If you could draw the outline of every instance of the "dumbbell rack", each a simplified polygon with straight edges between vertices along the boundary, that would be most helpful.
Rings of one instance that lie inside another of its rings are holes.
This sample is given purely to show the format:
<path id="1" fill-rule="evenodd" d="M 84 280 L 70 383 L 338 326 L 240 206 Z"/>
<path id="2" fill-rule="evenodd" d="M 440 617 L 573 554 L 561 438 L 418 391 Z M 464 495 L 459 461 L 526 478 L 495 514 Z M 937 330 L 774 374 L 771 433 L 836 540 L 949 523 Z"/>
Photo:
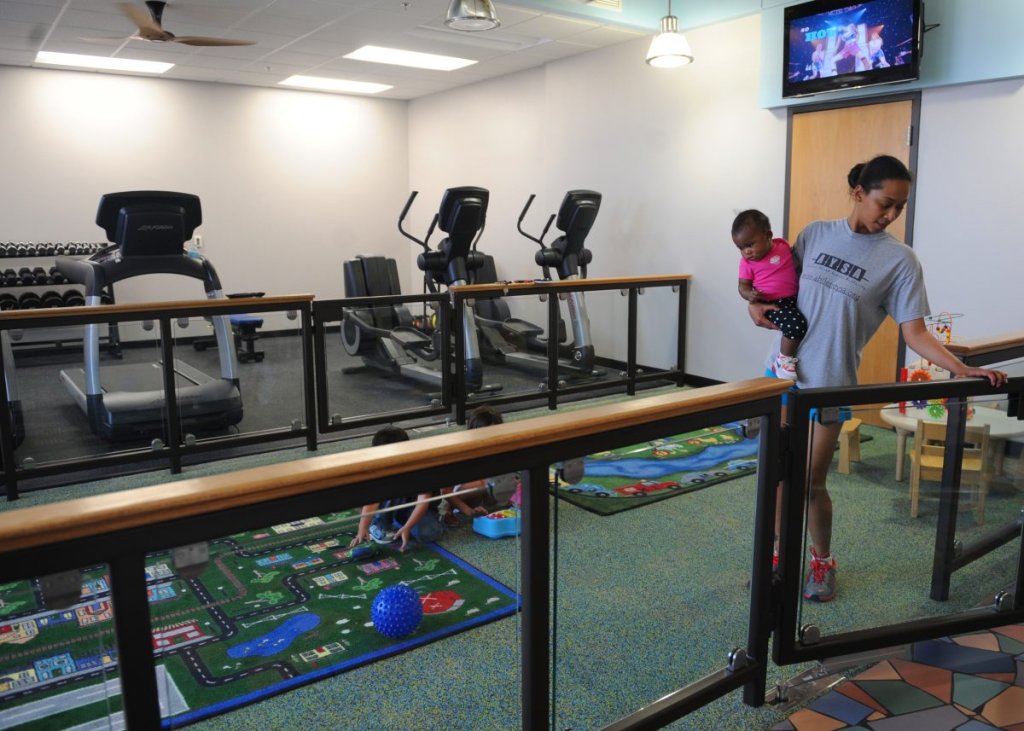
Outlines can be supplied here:
<path id="1" fill-rule="evenodd" d="M 78 285 L 66 281 L 54 266 L 54 256 L 89 256 L 106 247 L 106 243 L 61 242 L 57 243 L 13 242 L 0 242 L 0 310 L 48 308 L 84 305 L 84 298 Z M 38 331 L 29 330 L 21 331 L 21 338 L 12 338 L 14 348 L 54 346 L 59 347 L 67 343 L 82 341 L 81 327 L 70 328 L 49 328 Z M 111 325 L 104 339 L 109 352 L 120 357 L 120 344 L 116 325 Z M 104 302 L 114 303 L 112 287 L 104 295 Z M 38 265 L 40 259 L 50 259 L 49 268 Z"/>

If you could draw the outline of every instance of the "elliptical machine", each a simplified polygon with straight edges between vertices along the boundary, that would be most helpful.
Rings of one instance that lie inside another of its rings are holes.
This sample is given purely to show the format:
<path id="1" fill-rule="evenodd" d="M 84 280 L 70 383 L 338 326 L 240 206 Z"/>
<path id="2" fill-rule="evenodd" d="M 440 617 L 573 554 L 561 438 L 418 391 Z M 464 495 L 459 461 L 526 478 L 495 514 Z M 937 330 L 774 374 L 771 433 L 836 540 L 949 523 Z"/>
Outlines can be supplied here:
<path id="1" fill-rule="evenodd" d="M 517 228 L 522 235 L 541 246 L 534 259 L 542 268 L 545 280 L 551 280 L 551 267 L 556 270 L 561 281 L 586 278 L 587 265 L 592 261 L 592 252 L 585 248 L 585 240 L 596 218 L 602 194 L 587 190 L 573 190 L 566 193 L 557 214 L 551 214 L 540 236 L 536 237 L 523 230 L 522 223 L 535 197 L 530 195 L 518 219 Z M 478 318 L 490 356 L 505 362 L 547 369 L 547 360 L 525 351 L 546 351 L 547 341 L 540 326 L 511 316 L 507 304 L 498 297 L 477 302 Z M 570 292 L 567 299 L 573 339 L 559 348 L 559 370 L 569 376 L 586 378 L 604 376 L 603 371 L 594 367 L 595 354 L 583 292 Z M 486 279 L 495 280 L 492 263 L 486 261 L 480 265 L 481 276 L 476 283 L 486 283 Z M 543 240 L 554 222 L 562 234 L 548 246 Z M 561 329 L 555 336 L 561 344 L 566 338 L 566 333 Z"/>
<path id="2" fill-rule="evenodd" d="M 400 214 L 398 227 L 401 234 L 424 249 L 417 259 L 418 268 L 423 271 L 427 289 L 435 294 L 441 285 L 448 287 L 469 283 L 469 271 L 479 265 L 480 257 L 471 250 L 484 227 L 489 194 L 486 189 L 468 186 L 447 189 L 423 240 L 405 231 L 402 224 L 419 192 L 412 191 Z M 406 376 L 439 388 L 442 375 L 439 370 L 422 365 L 418 360 L 437 360 L 445 344 L 436 330 L 433 337 L 413 327 L 413 317 L 403 305 L 347 309 L 342 326 L 343 344 L 347 353 L 362 356 L 365 364 Z M 383 257 L 361 256 L 344 263 L 346 297 L 401 295 L 395 260 Z M 462 337 L 465 355 L 465 385 L 468 394 L 498 390 L 501 386 L 485 385 L 473 311 L 467 307 Z M 439 243 L 436 250 L 431 250 L 428 242 L 436 227 L 449 235 Z"/>

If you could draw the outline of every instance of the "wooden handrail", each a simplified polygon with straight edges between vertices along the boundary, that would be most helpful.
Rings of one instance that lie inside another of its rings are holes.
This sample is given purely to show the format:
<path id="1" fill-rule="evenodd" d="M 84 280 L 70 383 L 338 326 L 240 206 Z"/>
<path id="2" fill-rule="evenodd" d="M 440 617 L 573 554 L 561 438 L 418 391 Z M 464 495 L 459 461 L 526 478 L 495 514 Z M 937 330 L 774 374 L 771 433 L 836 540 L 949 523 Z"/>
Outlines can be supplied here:
<path id="1" fill-rule="evenodd" d="M 450 288 L 453 292 L 464 294 L 503 294 L 519 290 L 541 287 L 560 290 L 574 290 L 590 288 L 603 288 L 619 286 L 667 286 L 682 280 L 691 280 L 692 274 L 669 274 L 667 275 L 655 275 L 565 280 L 536 280 L 521 282 L 500 282 L 483 284 L 461 285 Z"/>
<path id="2" fill-rule="evenodd" d="M 295 305 L 311 302 L 315 296 L 311 294 L 299 294 L 262 297 L 229 298 L 147 302 L 141 303 L 101 305 L 22 310 L 10 310 L 0 313 L 0 323 L 13 321 L 20 322 L 28 322 L 53 318 L 68 318 L 88 321 L 95 318 L 97 314 L 129 314 L 150 315 L 165 311 L 173 316 L 175 310 L 184 310 L 202 308 L 220 309 L 255 308 L 267 309 L 277 306 Z"/>
<path id="3" fill-rule="evenodd" d="M 240 507 L 404 473 L 413 473 L 458 461 L 490 457 L 585 436 L 781 395 L 791 384 L 779 379 L 759 378 L 545 416 L 476 430 L 435 436 L 402 443 L 321 456 L 147 487 L 0 513 L 0 553 L 46 545 Z"/>
<path id="4" fill-rule="evenodd" d="M 1018 348 L 1024 346 L 1024 332 L 1013 333 L 976 339 L 964 342 L 956 342 L 945 345 L 948 350 L 959 357 L 970 357 L 1013 348 Z"/>

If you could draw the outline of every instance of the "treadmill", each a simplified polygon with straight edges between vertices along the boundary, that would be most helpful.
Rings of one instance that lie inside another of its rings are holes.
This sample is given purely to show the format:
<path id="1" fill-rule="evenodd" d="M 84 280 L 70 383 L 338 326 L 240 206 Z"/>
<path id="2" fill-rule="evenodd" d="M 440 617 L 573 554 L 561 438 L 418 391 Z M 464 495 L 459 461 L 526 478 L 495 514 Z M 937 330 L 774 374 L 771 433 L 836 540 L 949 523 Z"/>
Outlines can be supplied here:
<path id="1" fill-rule="evenodd" d="M 100 200 L 96 221 L 112 244 L 86 260 L 58 256 L 55 266 L 72 282 L 84 285 L 86 306 L 100 306 L 103 288 L 123 280 L 149 274 L 174 274 L 202 280 L 208 299 L 225 298 L 214 267 L 204 257 L 185 253 L 184 244 L 202 222 L 200 199 L 192 194 L 158 191 L 132 191 L 106 194 Z M 165 435 L 166 417 L 162 363 L 100 365 L 99 323 L 84 326 L 84 367 L 60 371 L 63 386 L 87 416 L 93 432 L 110 440 L 126 440 Z M 174 360 L 177 405 L 182 429 L 196 431 L 222 429 L 240 423 L 243 413 L 234 348 L 228 315 L 211 316 L 220 360 L 220 377 L 213 377 L 178 359 Z"/>

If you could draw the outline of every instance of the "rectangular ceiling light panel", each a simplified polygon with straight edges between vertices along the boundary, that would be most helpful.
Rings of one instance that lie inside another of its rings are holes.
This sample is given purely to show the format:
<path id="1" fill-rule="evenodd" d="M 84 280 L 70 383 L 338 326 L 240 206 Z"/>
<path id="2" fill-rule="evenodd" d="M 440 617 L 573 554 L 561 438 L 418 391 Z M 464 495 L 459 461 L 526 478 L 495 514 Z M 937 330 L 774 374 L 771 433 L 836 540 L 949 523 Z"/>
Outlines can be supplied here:
<path id="1" fill-rule="evenodd" d="M 295 75 L 280 82 L 280 85 L 301 88 L 348 93 L 378 93 L 393 88 L 391 85 L 376 83 L 319 77 Z"/>
<path id="2" fill-rule="evenodd" d="M 110 57 L 40 51 L 35 58 L 35 63 L 81 68 L 161 74 L 173 67 L 172 63 Z"/>
<path id="3" fill-rule="evenodd" d="M 423 53 L 368 45 L 344 56 L 348 59 L 433 70 L 451 71 L 477 63 L 478 61 L 454 57 Z"/>

